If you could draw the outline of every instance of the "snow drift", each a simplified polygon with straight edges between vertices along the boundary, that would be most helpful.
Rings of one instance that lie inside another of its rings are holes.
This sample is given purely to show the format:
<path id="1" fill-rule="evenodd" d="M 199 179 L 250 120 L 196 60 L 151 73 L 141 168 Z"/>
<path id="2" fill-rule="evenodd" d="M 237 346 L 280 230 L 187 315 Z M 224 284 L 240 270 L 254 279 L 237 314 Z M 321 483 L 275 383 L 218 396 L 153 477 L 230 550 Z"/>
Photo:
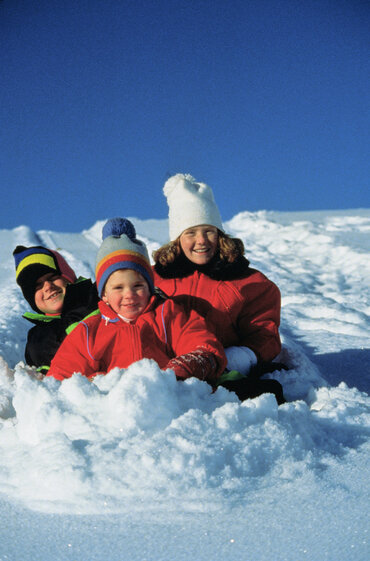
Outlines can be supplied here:
<path id="1" fill-rule="evenodd" d="M 369 304 L 370 266 L 367 252 L 370 227 L 370 211 L 357 211 L 303 213 L 243 212 L 224 225 L 227 232 L 243 239 L 251 265 L 265 272 L 281 289 L 283 300 L 281 333 L 284 346 L 280 357 L 291 369 L 276 376 L 283 385 L 288 402 L 279 408 L 271 394 L 241 403 L 222 387 L 212 394 L 208 385 L 192 378 L 181 384 L 150 360 L 141 361 L 124 370 L 117 369 L 90 382 L 78 373 L 62 384 L 52 379 L 39 380 L 22 361 L 28 323 L 20 317 L 27 307 L 15 282 L 12 252 L 16 244 L 43 244 L 59 250 L 78 274 L 93 277 L 95 254 L 101 240 L 102 221 L 83 233 L 33 232 L 24 226 L 0 233 L 0 489 L 3 504 L 47 514 L 129 516 L 131 521 L 154 515 L 168 524 L 185 516 L 211 520 L 216 535 L 221 536 L 225 523 L 243 517 L 255 504 L 261 505 L 255 523 L 262 528 L 273 500 L 285 516 L 300 515 L 302 501 L 311 513 L 312 527 L 307 530 L 316 543 L 298 550 L 312 561 L 321 545 L 320 559 L 366 559 L 366 517 L 369 487 L 366 472 L 369 453 Z M 270 546 L 260 551 L 260 532 L 244 520 L 245 533 L 231 554 L 234 559 L 247 550 L 252 559 L 296 559 L 276 523 L 268 530 L 281 541 L 285 557 L 278 557 Z M 167 221 L 132 219 L 139 236 L 147 242 L 149 253 L 167 240 Z M 324 510 L 320 518 L 313 514 L 318 497 Z M 163 559 L 180 558 L 175 545 Z M 356 538 L 349 529 L 348 520 L 356 518 Z M 222 546 L 212 558 L 226 558 Z M 298 528 L 294 538 L 301 540 Z"/>

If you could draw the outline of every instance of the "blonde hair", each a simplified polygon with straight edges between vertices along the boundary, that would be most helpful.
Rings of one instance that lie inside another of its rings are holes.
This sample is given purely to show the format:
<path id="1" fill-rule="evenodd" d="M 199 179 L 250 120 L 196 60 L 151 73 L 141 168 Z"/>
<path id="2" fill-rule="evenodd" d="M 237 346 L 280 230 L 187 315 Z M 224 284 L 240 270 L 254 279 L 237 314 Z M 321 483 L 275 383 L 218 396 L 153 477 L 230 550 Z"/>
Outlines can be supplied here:
<path id="1" fill-rule="evenodd" d="M 218 237 L 218 250 L 221 260 L 232 264 L 238 257 L 243 256 L 245 251 L 243 241 L 238 238 L 233 238 L 227 234 L 217 229 Z M 181 255 L 182 251 L 180 240 L 180 236 L 174 240 L 162 246 L 153 252 L 153 258 L 155 263 L 159 263 L 163 266 L 173 263 Z"/>

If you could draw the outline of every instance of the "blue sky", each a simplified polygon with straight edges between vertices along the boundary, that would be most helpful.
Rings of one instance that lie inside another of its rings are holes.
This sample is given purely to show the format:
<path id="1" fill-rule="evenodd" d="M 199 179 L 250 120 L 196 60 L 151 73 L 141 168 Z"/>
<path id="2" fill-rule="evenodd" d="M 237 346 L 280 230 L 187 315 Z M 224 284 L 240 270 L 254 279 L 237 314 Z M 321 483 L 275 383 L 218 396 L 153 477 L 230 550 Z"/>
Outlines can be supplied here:
<path id="1" fill-rule="evenodd" d="M 243 210 L 285 210 L 350 209 L 370 206 L 369 110 L 370 74 L 370 3 L 353 0 L 269 0 L 89 0 L 49 1 L 4 0 L 0 2 L 0 228 L 13 228 L 24 223 L 35 230 L 80 231 L 102 219 L 117 215 L 144 218 L 166 218 L 168 209 L 161 189 L 167 177 L 178 172 L 188 173 L 212 186 L 224 220 Z"/>

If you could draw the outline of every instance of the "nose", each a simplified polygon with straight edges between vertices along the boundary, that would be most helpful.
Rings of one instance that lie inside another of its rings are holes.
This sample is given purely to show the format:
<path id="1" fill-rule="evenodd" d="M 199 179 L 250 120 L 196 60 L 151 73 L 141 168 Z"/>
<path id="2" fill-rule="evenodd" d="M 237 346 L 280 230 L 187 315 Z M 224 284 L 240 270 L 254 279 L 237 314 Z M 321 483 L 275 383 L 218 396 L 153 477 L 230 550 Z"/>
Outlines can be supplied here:
<path id="1" fill-rule="evenodd" d="M 124 289 L 123 294 L 123 295 L 125 299 L 129 299 L 133 297 L 134 292 L 132 288 L 128 287 Z"/>
<path id="2" fill-rule="evenodd" d="M 42 289 L 47 292 L 51 290 L 55 289 L 56 286 L 53 280 L 51 279 L 44 280 L 44 281 Z"/>
<path id="3" fill-rule="evenodd" d="M 206 235 L 201 232 L 199 232 L 196 237 L 196 244 L 201 245 L 205 245 L 207 241 Z"/>

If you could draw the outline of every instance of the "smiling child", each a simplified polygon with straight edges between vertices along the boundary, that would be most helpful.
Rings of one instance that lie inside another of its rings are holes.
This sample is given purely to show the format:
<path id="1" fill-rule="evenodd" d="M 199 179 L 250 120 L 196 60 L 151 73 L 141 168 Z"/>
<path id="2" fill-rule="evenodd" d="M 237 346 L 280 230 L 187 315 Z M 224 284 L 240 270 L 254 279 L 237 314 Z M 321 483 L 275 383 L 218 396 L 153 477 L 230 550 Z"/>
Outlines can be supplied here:
<path id="1" fill-rule="evenodd" d="M 90 280 L 81 277 L 77 280 L 75 273 L 59 252 L 40 246 L 31 247 L 17 246 L 13 253 L 16 269 L 16 281 L 21 288 L 24 297 L 34 312 L 26 312 L 23 317 L 35 325 L 28 333 L 25 355 L 26 363 L 31 366 L 36 366 L 38 371 L 44 374 L 48 371 L 51 361 L 63 340 L 72 329 L 75 324 L 97 308 L 98 297 L 96 287 Z"/>
<path id="2" fill-rule="evenodd" d="M 144 358 L 155 360 L 161 369 L 172 369 L 179 380 L 194 376 L 213 385 L 224 370 L 226 359 L 222 346 L 213 334 L 208 331 L 204 319 L 192 309 L 187 314 L 183 308 L 154 288 L 153 273 L 145 244 L 136 238 L 135 228 L 129 220 L 122 218 L 108 220 L 103 229 L 103 241 L 97 255 L 96 266 L 96 281 L 100 298 L 99 313 L 82 321 L 63 343 L 52 362 L 49 374 L 60 380 L 70 377 L 77 371 L 88 377 L 98 374 L 105 374 L 115 367 L 126 368 L 133 363 Z"/>

